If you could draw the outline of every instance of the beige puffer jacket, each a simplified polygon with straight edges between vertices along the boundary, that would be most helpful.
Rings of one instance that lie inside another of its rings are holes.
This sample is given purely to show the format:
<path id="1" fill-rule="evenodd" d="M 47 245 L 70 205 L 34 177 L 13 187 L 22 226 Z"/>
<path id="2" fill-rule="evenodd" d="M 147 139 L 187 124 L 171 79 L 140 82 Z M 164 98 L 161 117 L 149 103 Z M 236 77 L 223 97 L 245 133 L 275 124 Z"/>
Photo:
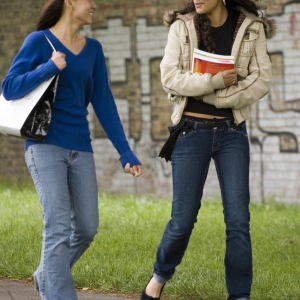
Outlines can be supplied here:
<path id="1" fill-rule="evenodd" d="M 237 8 L 246 16 L 237 33 L 232 49 L 232 54 L 235 60 L 235 66 L 238 70 L 238 80 L 235 85 L 225 88 L 223 77 L 221 72 L 215 75 L 194 73 L 191 71 L 193 50 L 198 47 L 198 43 L 193 20 L 196 12 L 191 13 L 184 15 L 178 15 L 175 21 L 171 25 L 168 23 L 174 13 L 171 11 L 165 14 L 164 18 L 166 26 L 170 26 L 167 44 L 165 48 L 165 54 L 160 65 L 161 73 L 161 79 L 164 90 L 168 93 L 169 100 L 175 103 L 175 108 L 171 118 L 173 124 L 178 124 L 181 118 L 184 109 L 187 103 L 187 97 L 195 97 L 202 98 L 204 102 L 214 105 L 218 108 L 232 108 L 235 123 L 238 124 L 249 118 L 248 107 L 255 102 L 267 94 L 270 88 L 272 75 L 271 62 L 267 51 L 266 38 L 272 38 L 275 34 L 276 25 L 274 21 L 263 17 L 257 17 L 248 13 L 241 8 Z"/>

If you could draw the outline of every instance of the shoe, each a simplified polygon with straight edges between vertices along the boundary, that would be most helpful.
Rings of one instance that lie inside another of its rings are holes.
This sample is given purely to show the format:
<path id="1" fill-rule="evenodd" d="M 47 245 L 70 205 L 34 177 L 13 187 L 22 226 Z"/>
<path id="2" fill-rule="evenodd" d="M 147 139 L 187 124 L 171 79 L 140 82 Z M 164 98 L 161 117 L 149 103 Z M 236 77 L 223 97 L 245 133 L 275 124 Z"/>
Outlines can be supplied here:
<path id="1" fill-rule="evenodd" d="M 38 283 L 36 279 L 34 279 L 34 287 L 37 292 L 39 292 L 39 287 Z"/>
<path id="2" fill-rule="evenodd" d="M 165 285 L 164 283 L 161 289 L 159 297 L 155 298 L 150 296 L 146 294 L 146 289 L 148 285 L 152 278 L 153 277 L 151 277 L 147 284 L 146 285 L 146 286 L 142 292 L 140 299 L 141 300 L 160 300 L 161 295 L 164 287 Z"/>
<path id="3" fill-rule="evenodd" d="M 37 292 L 39 292 L 39 286 L 37 277 L 35 273 L 34 273 L 33 277 L 34 281 L 34 287 Z"/>

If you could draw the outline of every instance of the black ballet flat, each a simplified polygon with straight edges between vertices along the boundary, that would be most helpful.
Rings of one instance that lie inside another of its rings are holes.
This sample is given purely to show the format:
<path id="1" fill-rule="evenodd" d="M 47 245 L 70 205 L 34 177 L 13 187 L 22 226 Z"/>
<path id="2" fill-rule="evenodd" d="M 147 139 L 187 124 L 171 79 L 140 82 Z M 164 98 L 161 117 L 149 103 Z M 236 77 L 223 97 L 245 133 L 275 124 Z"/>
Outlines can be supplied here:
<path id="1" fill-rule="evenodd" d="M 146 285 L 146 286 L 142 292 L 140 299 L 141 300 L 160 300 L 161 295 L 164 287 L 165 285 L 164 283 L 161 289 L 159 297 L 155 298 L 150 296 L 146 294 L 146 289 L 148 285 L 152 278 L 150 278 L 150 279 Z"/>

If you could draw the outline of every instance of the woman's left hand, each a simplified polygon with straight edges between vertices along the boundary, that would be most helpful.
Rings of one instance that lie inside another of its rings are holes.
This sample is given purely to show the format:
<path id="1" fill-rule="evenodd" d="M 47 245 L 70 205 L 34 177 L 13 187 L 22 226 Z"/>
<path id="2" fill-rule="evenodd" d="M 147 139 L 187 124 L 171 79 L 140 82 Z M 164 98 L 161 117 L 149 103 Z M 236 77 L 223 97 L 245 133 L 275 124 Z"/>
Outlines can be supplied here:
<path id="1" fill-rule="evenodd" d="M 136 177 L 139 177 L 142 173 L 142 169 L 141 165 L 135 165 L 132 167 L 131 168 L 129 163 L 127 163 L 125 167 L 124 172 L 127 173 L 131 174 Z"/>

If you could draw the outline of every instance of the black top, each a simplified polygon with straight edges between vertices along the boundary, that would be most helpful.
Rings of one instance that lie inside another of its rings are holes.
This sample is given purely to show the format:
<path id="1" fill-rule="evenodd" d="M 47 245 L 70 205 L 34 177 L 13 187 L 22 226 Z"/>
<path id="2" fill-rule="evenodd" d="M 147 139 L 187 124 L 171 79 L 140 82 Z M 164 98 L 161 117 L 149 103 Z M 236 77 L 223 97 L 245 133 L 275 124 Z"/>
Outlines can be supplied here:
<path id="1" fill-rule="evenodd" d="M 228 10 L 228 16 L 225 22 L 222 26 L 218 27 L 211 27 L 211 34 L 215 43 L 216 49 L 216 54 L 225 55 L 231 55 L 231 50 L 233 42 L 234 31 L 236 26 L 239 15 L 239 12 L 235 10 Z M 228 117 L 233 118 L 232 110 L 230 108 L 224 109 L 219 109 L 212 105 L 205 103 L 201 100 L 197 100 L 189 96 L 187 105 L 185 111 L 218 116 Z M 206 51 L 200 42 L 198 46 L 200 50 Z"/>
<path id="2" fill-rule="evenodd" d="M 233 10 L 228 10 L 228 15 L 226 20 L 224 24 L 219 27 L 211 27 L 211 34 L 216 46 L 216 54 L 225 55 L 231 55 L 231 51 L 232 49 L 234 32 L 237 22 L 239 15 L 239 11 Z M 203 46 L 199 44 L 199 49 L 205 51 L 206 51 Z"/>

